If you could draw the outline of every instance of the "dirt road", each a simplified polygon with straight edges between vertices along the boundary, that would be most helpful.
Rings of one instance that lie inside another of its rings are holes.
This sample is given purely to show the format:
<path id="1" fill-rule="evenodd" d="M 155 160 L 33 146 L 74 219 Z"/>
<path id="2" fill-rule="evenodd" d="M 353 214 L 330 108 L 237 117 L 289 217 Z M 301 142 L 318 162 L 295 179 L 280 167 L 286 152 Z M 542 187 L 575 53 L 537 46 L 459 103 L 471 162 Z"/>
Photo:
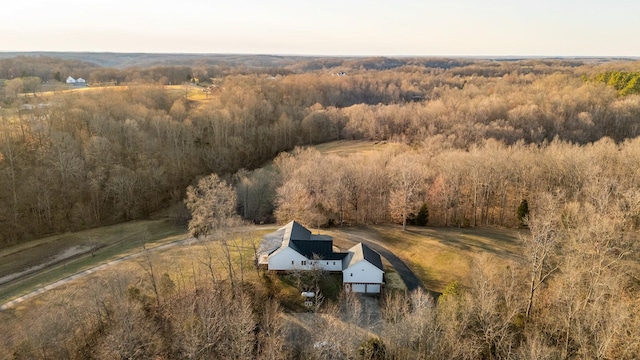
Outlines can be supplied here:
<path id="1" fill-rule="evenodd" d="M 0 305 L 0 311 L 1 311 L 11 308 L 24 301 L 66 284 L 72 281 L 102 270 L 115 265 L 124 261 L 136 258 L 150 252 L 166 249 L 182 244 L 186 244 L 197 240 L 191 236 L 187 238 L 181 239 L 162 245 L 145 250 L 134 254 L 128 255 L 112 261 L 91 268 L 75 274 L 40 288 L 22 296 Z"/>

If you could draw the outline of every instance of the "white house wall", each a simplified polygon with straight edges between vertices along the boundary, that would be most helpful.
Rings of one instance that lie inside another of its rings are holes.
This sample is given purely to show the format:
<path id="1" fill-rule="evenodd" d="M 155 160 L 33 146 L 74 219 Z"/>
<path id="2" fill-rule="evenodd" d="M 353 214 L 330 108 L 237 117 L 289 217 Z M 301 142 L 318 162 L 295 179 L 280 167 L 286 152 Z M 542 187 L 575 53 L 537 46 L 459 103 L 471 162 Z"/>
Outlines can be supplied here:
<path id="1" fill-rule="evenodd" d="M 341 271 L 342 269 L 342 260 L 314 260 L 317 261 L 319 266 L 321 266 L 327 271 Z"/>
<path id="2" fill-rule="evenodd" d="M 294 250 L 290 248 L 284 248 L 269 256 L 268 261 L 268 270 L 311 270 L 315 268 L 322 268 L 327 271 L 342 271 L 342 260 L 310 260 L 305 257 Z"/>
<path id="3" fill-rule="evenodd" d="M 358 292 L 365 292 L 365 286 L 360 284 L 364 283 L 373 284 L 371 283 L 379 284 L 383 283 L 383 276 L 384 272 L 372 264 L 367 261 L 361 261 L 353 265 L 343 271 L 343 284 L 352 283 L 361 283 L 352 285 L 351 291 Z M 367 285 L 367 292 L 380 292 L 380 286 Z"/>
<path id="4" fill-rule="evenodd" d="M 308 261 L 305 257 L 294 250 L 287 247 L 279 250 L 275 253 L 269 256 L 268 265 L 268 270 L 292 270 L 296 269 L 303 270 L 308 270 L 312 268 L 308 264 L 307 266 L 303 265 L 302 261 Z"/>

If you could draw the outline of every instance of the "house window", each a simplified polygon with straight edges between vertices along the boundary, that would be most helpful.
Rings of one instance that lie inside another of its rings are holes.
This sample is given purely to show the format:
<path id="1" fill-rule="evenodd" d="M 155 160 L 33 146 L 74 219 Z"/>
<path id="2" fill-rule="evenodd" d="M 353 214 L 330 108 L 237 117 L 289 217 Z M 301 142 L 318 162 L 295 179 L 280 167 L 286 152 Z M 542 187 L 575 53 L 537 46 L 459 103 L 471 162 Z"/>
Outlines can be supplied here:
<path id="1" fill-rule="evenodd" d="M 301 265 L 305 266 L 307 263 L 306 261 L 301 261 Z"/>
<path id="2" fill-rule="evenodd" d="M 294 260 L 292 260 L 292 265 L 294 265 Z"/>
<path id="3" fill-rule="evenodd" d="M 334 260 L 333 265 L 336 265 L 336 262 Z"/>
<path id="4" fill-rule="evenodd" d="M 353 273 L 350 273 L 350 276 L 353 276 Z"/>
<path id="5" fill-rule="evenodd" d="M 329 265 L 329 262 L 327 260 L 326 265 Z"/>

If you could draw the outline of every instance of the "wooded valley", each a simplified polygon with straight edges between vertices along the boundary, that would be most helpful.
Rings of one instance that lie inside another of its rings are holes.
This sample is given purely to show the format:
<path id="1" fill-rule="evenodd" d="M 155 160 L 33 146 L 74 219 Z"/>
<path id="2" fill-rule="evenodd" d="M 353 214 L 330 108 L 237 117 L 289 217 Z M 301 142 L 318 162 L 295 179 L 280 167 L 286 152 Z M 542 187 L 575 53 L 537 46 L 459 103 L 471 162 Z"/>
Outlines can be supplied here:
<path id="1" fill-rule="evenodd" d="M 391 162 L 386 160 L 403 151 L 368 159 L 376 175 L 366 180 L 377 184 L 359 184 L 357 159 L 337 159 L 321 167 L 327 176 L 342 176 L 350 189 L 351 204 L 345 204 L 346 189 L 330 200 L 343 203 L 332 205 L 325 198 L 315 201 L 325 223 L 371 223 L 388 221 L 393 217 L 389 209 L 390 191 L 375 195 L 375 187 L 384 190 L 391 179 L 392 163 L 409 162 L 411 166 L 393 165 L 416 172 L 422 189 L 412 196 L 411 203 L 428 203 L 433 224 L 466 226 L 482 224 L 517 225 L 515 210 L 521 200 L 541 191 L 559 191 L 573 200 L 589 176 L 598 177 L 597 171 L 612 171 L 616 186 L 623 186 L 633 170 L 634 156 L 633 141 L 639 133 L 640 102 L 637 95 L 624 96 L 597 77 L 612 69 L 631 70 L 635 63 L 544 60 L 459 62 L 447 61 L 368 59 L 330 63 L 323 59 L 296 63 L 282 69 L 288 75 L 252 74 L 230 74 L 208 80 L 214 84 L 206 101 L 191 101 L 182 93 L 165 87 L 157 76 L 195 77 L 195 70 L 208 74 L 214 71 L 183 66 L 152 68 L 133 86 L 96 88 L 88 92 L 56 92 L 50 95 L 17 96 L 23 89 L 12 88 L 10 84 L 48 71 L 56 73 L 79 64 L 59 60 L 56 67 L 48 65 L 55 60 L 36 58 L 39 71 L 15 68 L 26 76 L 5 81 L 2 115 L 2 155 L 0 165 L 0 223 L 0 243 L 9 244 L 40 235 L 142 218 L 183 199 L 185 188 L 199 176 L 216 173 L 236 183 L 241 191 L 261 196 L 241 195 L 240 212 L 253 222 L 272 221 L 276 188 L 284 187 L 282 168 L 268 174 L 250 173 L 279 154 L 299 146 L 343 139 L 359 139 L 402 143 L 415 149 Z M 127 79 L 140 69 L 110 69 Z M 366 201 L 380 213 L 374 215 L 356 208 Z M 308 70 L 316 62 L 331 69 Z M 5 69 L 15 65 L 8 60 L 1 61 Z M 97 68 L 87 78 L 94 76 L 105 69 Z M 632 157 L 615 156 L 622 151 Z M 10 69 L 0 73 L 12 76 Z"/>
<path id="2" fill-rule="evenodd" d="M 51 234 L 158 216 L 160 212 L 186 224 L 189 214 L 183 204 L 187 187 L 215 172 L 236 190 L 238 215 L 253 223 L 284 222 L 295 219 L 317 228 L 395 223 L 444 227 L 527 227 L 531 235 L 523 237 L 521 260 L 504 269 L 490 266 L 490 259 L 479 258 L 469 287 L 449 286 L 437 302 L 424 293 L 392 294 L 383 300 L 384 327 L 380 339 L 366 344 L 359 354 L 349 341 L 339 342 L 336 358 L 422 358 L 633 359 L 640 351 L 640 283 L 638 268 L 640 212 L 640 62 L 616 60 L 546 59 L 503 60 L 358 58 L 354 59 L 295 58 L 247 65 L 227 62 L 106 68 L 87 62 L 40 57 L 0 59 L 0 169 L 0 247 Z M 164 305 L 157 303 L 114 280 L 114 298 L 94 308 L 83 335 L 73 326 L 77 342 L 41 357 L 84 357 L 83 346 L 92 346 L 106 357 L 178 356 L 185 358 L 327 358 L 320 349 L 302 348 L 284 351 L 292 336 L 280 330 L 279 305 L 259 289 L 225 285 L 213 292 L 197 286 L 166 294 Z M 336 141 L 367 141 L 370 150 L 340 156 L 306 146 Z M 44 81 L 64 80 L 69 75 L 86 77 L 93 86 L 84 91 L 67 91 L 62 86 L 46 94 Z M 117 353 L 101 335 L 118 338 L 122 344 L 151 344 L 141 353 Z M 347 316 L 358 301 L 344 298 L 333 310 Z M 222 313 L 212 303 L 234 310 Z M 195 89 L 206 96 L 188 95 Z M 138 329 L 127 333 L 125 325 Z"/>

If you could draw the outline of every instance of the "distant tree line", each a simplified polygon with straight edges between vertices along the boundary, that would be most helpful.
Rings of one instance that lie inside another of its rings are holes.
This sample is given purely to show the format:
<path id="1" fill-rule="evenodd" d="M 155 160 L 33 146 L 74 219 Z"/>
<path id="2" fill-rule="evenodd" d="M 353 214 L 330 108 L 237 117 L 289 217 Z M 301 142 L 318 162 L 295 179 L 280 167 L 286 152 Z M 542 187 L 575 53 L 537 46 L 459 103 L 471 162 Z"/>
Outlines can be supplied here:
<path id="1" fill-rule="evenodd" d="M 88 62 L 77 60 L 64 60 L 57 58 L 45 56 L 18 56 L 10 58 L 0 59 L 0 79 L 11 79 L 29 77 L 39 77 L 43 82 L 54 81 L 65 81 L 68 76 L 73 76 L 74 78 L 81 77 L 88 79 L 90 73 L 99 66 Z"/>

